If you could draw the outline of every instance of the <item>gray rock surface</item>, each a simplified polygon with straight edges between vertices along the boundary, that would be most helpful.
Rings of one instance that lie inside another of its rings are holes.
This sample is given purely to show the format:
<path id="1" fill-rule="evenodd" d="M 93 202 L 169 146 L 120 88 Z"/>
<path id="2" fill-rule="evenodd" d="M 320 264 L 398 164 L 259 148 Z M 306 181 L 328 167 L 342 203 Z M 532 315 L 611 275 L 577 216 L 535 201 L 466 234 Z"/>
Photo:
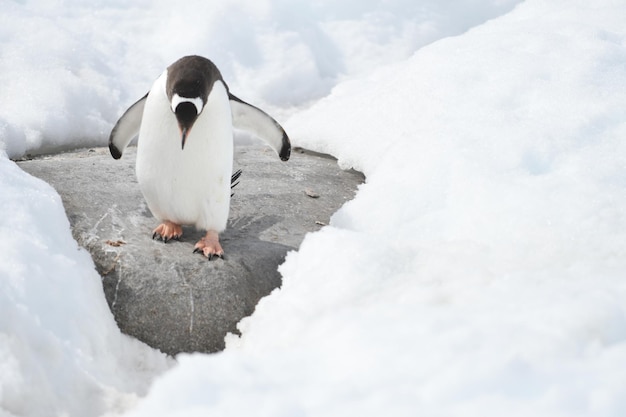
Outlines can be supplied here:
<path id="1" fill-rule="evenodd" d="M 121 330 L 168 354 L 183 352 L 215 352 L 224 348 L 224 336 L 229 332 L 236 332 L 236 325 L 242 318 L 251 314 L 259 300 L 281 285 L 281 277 L 277 270 L 289 250 L 296 249 L 307 232 L 319 229 L 344 202 L 352 198 L 363 176 L 355 171 L 340 171 L 334 159 L 322 155 L 296 150 L 288 162 L 281 162 L 271 149 L 260 145 L 248 145 L 235 147 L 235 167 L 243 170 L 240 183 L 234 190 L 228 227 L 220 237 L 226 258 L 209 261 L 201 255 L 192 253 L 194 244 L 204 233 L 185 227 L 182 240 L 165 243 L 151 239 L 152 231 L 158 224 L 149 211 L 139 190 L 134 172 L 135 148 L 128 148 L 121 160 L 113 160 L 105 148 L 82 150 L 18 162 L 22 169 L 50 183 L 61 195 L 76 241 L 90 252 L 102 279 L 105 296 Z"/>

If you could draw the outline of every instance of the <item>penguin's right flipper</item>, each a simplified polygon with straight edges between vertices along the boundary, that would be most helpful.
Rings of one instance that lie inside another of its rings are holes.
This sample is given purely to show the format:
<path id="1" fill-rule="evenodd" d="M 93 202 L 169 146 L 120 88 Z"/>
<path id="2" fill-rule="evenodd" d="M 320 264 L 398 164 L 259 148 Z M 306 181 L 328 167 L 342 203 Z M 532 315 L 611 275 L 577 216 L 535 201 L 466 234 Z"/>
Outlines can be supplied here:
<path id="1" fill-rule="evenodd" d="M 290 158 L 291 146 L 290 141 L 286 133 L 280 124 L 276 120 L 260 109 L 247 103 L 230 93 L 229 97 L 233 122 L 233 126 L 238 129 L 248 130 L 254 133 L 269 144 L 276 152 L 282 161 L 286 161 Z"/>
<path id="2" fill-rule="evenodd" d="M 114 159 L 118 159 L 121 158 L 123 152 L 130 142 L 139 132 L 145 104 L 148 94 L 146 95 L 129 107 L 116 123 L 110 135 L 109 142 L 109 149 Z"/>

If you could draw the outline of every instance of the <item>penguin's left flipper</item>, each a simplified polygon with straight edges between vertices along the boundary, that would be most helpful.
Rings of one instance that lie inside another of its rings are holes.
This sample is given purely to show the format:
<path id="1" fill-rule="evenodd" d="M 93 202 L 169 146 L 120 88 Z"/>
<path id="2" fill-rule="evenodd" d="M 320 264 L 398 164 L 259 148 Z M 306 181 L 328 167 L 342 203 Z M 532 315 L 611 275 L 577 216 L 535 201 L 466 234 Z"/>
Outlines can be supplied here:
<path id="1" fill-rule="evenodd" d="M 139 132 L 143 115 L 145 104 L 148 94 L 146 95 L 129 107 L 116 123 L 110 135 L 109 142 L 109 149 L 114 159 L 118 159 L 121 158 L 123 152 L 133 138 L 136 137 Z"/>
<path id="2" fill-rule="evenodd" d="M 290 158 L 291 146 L 290 141 L 286 133 L 280 124 L 276 120 L 260 109 L 248 103 L 229 93 L 229 97 L 234 128 L 250 131 L 268 143 L 276 152 L 282 161 L 286 161 Z"/>

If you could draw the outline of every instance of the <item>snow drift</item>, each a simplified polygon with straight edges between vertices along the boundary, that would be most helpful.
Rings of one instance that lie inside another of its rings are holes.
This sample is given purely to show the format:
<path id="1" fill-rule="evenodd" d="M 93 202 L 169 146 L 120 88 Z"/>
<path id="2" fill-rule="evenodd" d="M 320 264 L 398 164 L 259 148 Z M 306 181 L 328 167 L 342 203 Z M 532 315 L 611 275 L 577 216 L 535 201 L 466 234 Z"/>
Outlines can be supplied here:
<path id="1" fill-rule="evenodd" d="M 286 127 L 299 144 L 338 156 L 341 164 L 364 170 L 368 179 L 355 198 L 333 217 L 330 228 L 306 237 L 298 253 L 291 253 L 280 270 L 284 277 L 284 287 L 261 302 L 253 316 L 241 322 L 242 338 L 231 337 L 226 353 L 212 357 L 194 356 L 181 358 L 180 365 L 157 382 L 133 416 L 174 415 L 418 415 L 619 415 L 625 411 L 626 355 L 625 295 L 626 248 L 626 97 L 624 5 L 610 2 L 599 3 L 528 1 L 506 16 L 483 25 L 459 37 L 443 40 L 423 48 L 408 60 L 336 87 L 330 96 L 292 117 Z M 178 394 L 175 401 L 165 395 L 173 391 Z"/>
<path id="2" fill-rule="evenodd" d="M 175 12 L 164 2 L 81 4 L 77 2 L 9 3 L 2 17 L 0 75 L 3 99 L 0 105 L 0 141 L 8 156 L 104 142 L 109 129 L 124 108 L 143 93 L 164 66 L 187 52 L 210 56 L 217 62 L 235 92 L 280 114 L 296 144 L 338 156 L 341 165 L 364 171 L 368 180 L 322 231 L 307 236 L 298 252 L 291 253 L 280 269 L 285 285 L 260 303 L 254 315 L 240 323 L 242 337 L 229 336 L 226 351 L 216 355 L 182 355 L 175 367 L 158 379 L 130 416 L 219 415 L 470 415 L 617 416 L 626 413 L 626 283 L 626 95 L 626 6 L 620 1 L 526 1 L 511 12 L 456 37 L 444 39 L 510 10 L 515 2 L 294 2 L 241 0 L 218 5 L 188 3 L 199 8 L 193 16 Z M 155 374 L 167 367 L 162 357 L 122 337 L 113 325 L 89 258 L 71 239 L 58 197 L 49 187 L 25 175 L 5 158 L 0 158 L 3 261 L 0 265 L 0 413 L 31 416 L 53 414 L 83 415 L 96 400 L 95 414 L 128 410 Z"/>

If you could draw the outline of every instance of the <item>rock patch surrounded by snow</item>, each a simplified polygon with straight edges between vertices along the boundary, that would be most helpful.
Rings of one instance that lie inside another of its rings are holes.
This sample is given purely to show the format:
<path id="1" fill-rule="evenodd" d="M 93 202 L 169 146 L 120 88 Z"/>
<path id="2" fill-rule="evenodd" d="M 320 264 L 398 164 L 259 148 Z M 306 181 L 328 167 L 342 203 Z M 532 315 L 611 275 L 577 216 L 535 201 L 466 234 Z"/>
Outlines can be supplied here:
<path id="1" fill-rule="evenodd" d="M 226 252 L 224 260 L 207 261 L 205 257 L 193 253 L 193 245 L 204 233 L 186 227 L 182 240 L 165 243 L 151 239 L 151 232 L 158 223 L 148 210 L 137 184 L 134 170 L 136 147 L 129 148 L 121 160 L 113 160 L 106 148 L 77 151 L 21 162 L 22 169 L 49 182 L 60 192 L 76 241 L 90 252 L 101 276 L 107 301 L 122 331 L 169 355 L 185 352 L 215 352 L 223 349 L 225 335 L 237 332 L 236 323 L 253 312 L 258 301 L 280 286 L 281 278 L 277 269 L 289 251 L 297 248 L 306 233 L 318 230 L 340 206 L 353 197 L 362 177 L 359 173 L 340 170 L 333 158 L 295 151 L 288 162 L 282 162 L 268 147 L 251 144 L 235 148 L 235 166 L 244 170 L 234 191 L 228 228 L 220 237 Z M 317 198 L 310 198 L 313 189 Z"/>

